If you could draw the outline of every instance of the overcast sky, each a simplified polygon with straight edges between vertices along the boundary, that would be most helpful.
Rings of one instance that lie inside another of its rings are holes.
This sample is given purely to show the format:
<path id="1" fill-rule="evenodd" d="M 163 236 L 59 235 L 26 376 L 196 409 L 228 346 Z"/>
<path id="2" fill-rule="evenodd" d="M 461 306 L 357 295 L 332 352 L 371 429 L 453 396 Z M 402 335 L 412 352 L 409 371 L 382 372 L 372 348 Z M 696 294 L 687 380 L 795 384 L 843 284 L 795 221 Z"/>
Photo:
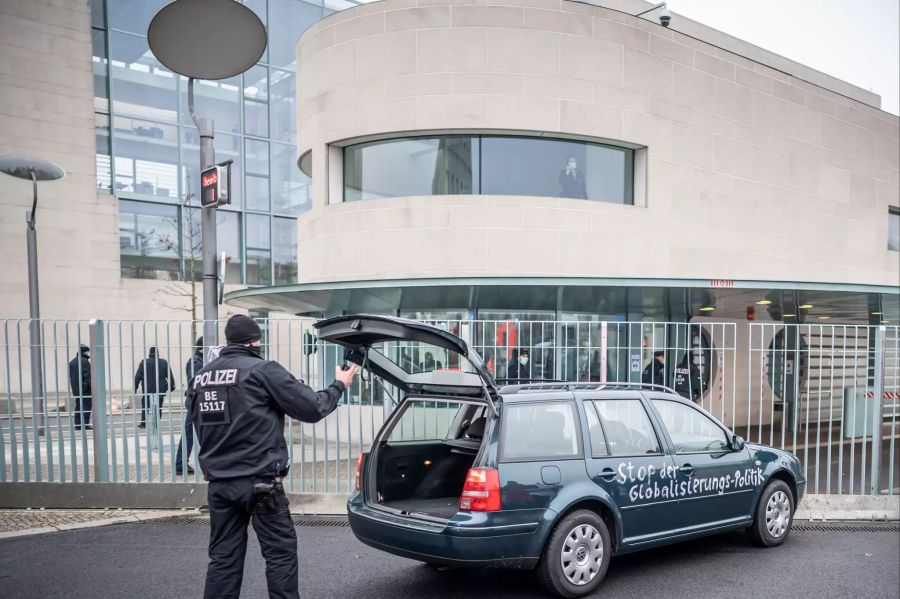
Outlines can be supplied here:
<path id="1" fill-rule="evenodd" d="M 878 94 L 882 96 L 882 109 L 900 115 L 900 0 L 667 0 L 670 10 L 823 72 Z M 672 25 L 676 28 L 675 15 Z"/>

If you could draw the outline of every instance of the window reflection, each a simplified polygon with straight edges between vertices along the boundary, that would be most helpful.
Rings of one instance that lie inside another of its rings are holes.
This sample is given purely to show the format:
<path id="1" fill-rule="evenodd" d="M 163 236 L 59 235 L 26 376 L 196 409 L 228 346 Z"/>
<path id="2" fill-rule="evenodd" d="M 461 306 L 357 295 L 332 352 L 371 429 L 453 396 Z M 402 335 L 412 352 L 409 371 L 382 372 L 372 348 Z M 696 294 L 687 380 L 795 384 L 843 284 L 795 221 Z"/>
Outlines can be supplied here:
<path id="1" fill-rule="evenodd" d="M 247 247 L 246 258 L 247 264 L 246 268 L 247 284 L 271 285 L 271 251 L 270 228 L 270 218 L 264 215 L 246 214 L 246 227 Z"/>
<path id="2" fill-rule="evenodd" d="M 182 137 L 181 160 L 182 183 L 183 189 L 191 192 L 190 204 L 199 206 L 200 177 L 199 134 L 195 127 L 181 127 Z M 242 164 L 240 153 L 240 137 L 218 133 L 215 137 L 215 162 L 220 163 L 232 159 L 232 191 L 231 206 L 240 207 L 242 202 L 241 185 Z M 221 169 L 222 177 L 220 188 L 224 188 L 225 168 Z"/>
<path id="3" fill-rule="evenodd" d="M 406 138 L 347 146 L 344 156 L 345 201 L 374 198 L 455 194 L 515 195 L 570 198 L 629 204 L 633 203 L 633 150 L 586 142 L 540 138 L 487 136 L 444 136 L 436 137 Z"/>
<path id="4" fill-rule="evenodd" d="M 146 35 L 149 24 L 153 16 L 172 0 L 108 0 L 109 8 L 109 23 L 111 28 L 138 34 Z"/>
<path id="5" fill-rule="evenodd" d="M 106 49 L 106 32 L 99 30 L 92 30 L 92 61 L 94 88 L 94 108 L 96 111 L 109 112 L 108 91 L 108 63 Z"/>
<path id="6" fill-rule="evenodd" d="M 157 61 L 150 51 L 145 38 L 117 32 L 110 32 L 110 69 L 115 91 L 115 112 L 149 119 L 174 122 L 177 116 L 176 76 Z"/>
<path id="7" fill-rule="evenodd" d="M 285 284 L 293 284 L 298 282 L 297 241 L 297 221 L 293 219 L 279 218 L 274 218 L 272 235 L 273 239 L 273 255 L 275 278 L 274 283 L 278 285 Z"/>
<path id="8" fill-rule="evenodd" d="M 216 210 L 216 233 L 218 254 L 220 258 L 223 252 L 226 254 L 225 283 L 241 283 L 241 247 L 239 231 L 239 213 L 220 210 Z M 201 209 L 195 208 L 188 208 L 183 210 L 181 227 L 182 233 L 182 253 L 184 260 L 184 280 L 202 281 L 202 242 Z"/>
<path id="9" fill-rule="evenodd" d="M 310 26 L 323 17 L 323 10 L 321 6 L 314 6 L 305 2 L 294 0 L 270 0 L 268 5 L 269 21 L 269 55 L 271 65 L 284 68 L 294 68 L 296 47 L 300 35 Z"/>
<path id="10" fill-rule="evenodd" d="M 236 134 L 240 134 L 240 76 L 216 81 L 196 80 L 194 86 L 195 112 L 199 117 L 213 119 L 215 130 Z M 180 117 L 182 124 L 194 125 L 189 111 L 188 94 L 188 78 L 180 77 L 181 101 Z"/>
<path id="11" fill-rule="evenodd" d="M 632 171 L 630 150 L 577 141 L 529 138 L 525 137 L 504 137 L 484 136 L 482 140 L 482 195 L 521 195 L 583 199 L 632 204 L 631 189 Z"/>
<path id="12" fill-rule="evenodd" d="M 345 178 L 345 200 L 349 201 L 374 198 L 475 193 L 478 166 L 477 139 L 461 136 L 446 136 L 438 138 L 408 138 L 355 145 L 345 148 L 344 172 Z"/>
<path id="13" fill-rule="evenodd" d="M 115 176 L 115 187 L 117 191 L 173 200 L 178 198 L 178 175 L 177 126 L 117 116 L 113 120 L 114 133 L 116 137 Z"/>
<path id="14" fill-rule="evenodd" d="M 98 189 L 108 193 L 111 191 L 112 180 L 110 139 L 109 122 L 109 116 L 104 114 L 95 113 L 96 166 L 97 185 Z"/>
<path id="15" fill-rule="evenodd" d="M 121 271 L 123 277 L 148 279 L 177 280 L 179 268 L 178 237 L 178 215 L 176 206 L 121 200 L 119 204 L 119 224 Z"/>
<path id="16" fill-rule="evenodd" d="M 888 250 L 896 251 L 900 251 L 900 208 L 890 207 L 889 210 L 888 235 Z"/>
<path id="17" fill-rule="evenodd" d="M 311 205 L 311 179 L 299 170 L 296 160 L 296 147 L 282 144 L 272 143 L 272 210 L 277 213 L 291 215 L 297 215 L 309 209 Z"/>
<path id="18" fill-rule="evenodd" d="M 292 143 L 296 143 L 296 112 L 295 108 L 296 88 L 296 75 L 291 72 L 272 69 L 271 99 L 271 127 L 272 139 Z"/>

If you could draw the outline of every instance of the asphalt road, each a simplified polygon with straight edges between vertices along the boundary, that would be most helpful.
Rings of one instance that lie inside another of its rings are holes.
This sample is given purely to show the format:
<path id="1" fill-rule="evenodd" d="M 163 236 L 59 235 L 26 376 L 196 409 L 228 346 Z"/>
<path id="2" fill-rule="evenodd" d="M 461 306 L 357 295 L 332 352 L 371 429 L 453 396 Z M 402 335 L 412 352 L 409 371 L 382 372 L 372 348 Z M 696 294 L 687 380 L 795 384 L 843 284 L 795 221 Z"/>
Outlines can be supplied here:
<path id="1" fill-rule="evenodd" d="M 867 598 L 887 599 L 900 597 L 900 535 L 896 532 L 793 532 L 784 546 L 770 550 L 752 547 L 741 534 L 729 534 L 612 559 L 608 575 L 595 596 L 606 599 L 662 597 L 669 599 L 706 597 Z M 140 523 L 0 540 L 0 598 L 200 597 L 205 573 L 207 528 L 198 524 L 154 524 Z M 301 596 L 305 598 L 414 599 L 512 599 L 547 598 L 530 573 L 483 569 L 435 571 L 423 565 L 373 550 L 357 542 L 348 528 L 298 526 Z M 266 597 L 264 567 L 252 531 L 242 597 Z"/>

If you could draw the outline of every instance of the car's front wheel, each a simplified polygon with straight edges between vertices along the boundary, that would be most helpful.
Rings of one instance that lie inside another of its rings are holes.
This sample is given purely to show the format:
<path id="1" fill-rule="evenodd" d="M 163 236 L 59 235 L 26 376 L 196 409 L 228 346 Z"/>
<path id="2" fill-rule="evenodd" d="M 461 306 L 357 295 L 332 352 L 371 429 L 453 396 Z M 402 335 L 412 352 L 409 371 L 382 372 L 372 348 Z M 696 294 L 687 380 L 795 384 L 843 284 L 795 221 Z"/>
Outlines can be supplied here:
<path id="1" fill-rule="evenodd" d="M 578 510 L 566 516 L 555 528 L 551 535 L 537 568 L 537 576 L 542 585 L 549 591 L 567 599 L 572 599 L 585 596 L 595 590 L 605 576 L 611 558 L 612 550 L 608 528 L 602 518 L 595 512 L 588 510 Z"/>
<path id="2" fill-rule="evenodd" d="M 753 543 L 762 547 L 772 547 L 784 543 L 790 531 L 794 513 L 793 495 L 789 486 L 784 481 L 776 479 L 771 481 L 764 489 L 757 507 L 753 523 L 748 530 L 749 535 Z"/>

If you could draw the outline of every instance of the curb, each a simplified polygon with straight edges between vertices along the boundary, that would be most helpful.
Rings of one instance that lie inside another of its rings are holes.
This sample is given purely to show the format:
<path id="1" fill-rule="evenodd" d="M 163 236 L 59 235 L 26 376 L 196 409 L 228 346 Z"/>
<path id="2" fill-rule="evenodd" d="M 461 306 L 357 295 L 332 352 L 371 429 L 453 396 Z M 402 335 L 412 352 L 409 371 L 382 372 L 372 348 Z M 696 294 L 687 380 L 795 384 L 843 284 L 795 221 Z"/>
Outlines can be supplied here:
<path id="1" fill-rule="evenodd" d="M 170 517 L 177 514 L 182 514 L 183 510 L 172 510 L 170 511 L 157 511 L 95 520 L 83 522 L 64 524 L 12 531 L 0 532 L 0 540 L 19 537 L 31 536 L 50 533 L 83 529 L 107 526 L 116 524 L 140 522 Z"/>

